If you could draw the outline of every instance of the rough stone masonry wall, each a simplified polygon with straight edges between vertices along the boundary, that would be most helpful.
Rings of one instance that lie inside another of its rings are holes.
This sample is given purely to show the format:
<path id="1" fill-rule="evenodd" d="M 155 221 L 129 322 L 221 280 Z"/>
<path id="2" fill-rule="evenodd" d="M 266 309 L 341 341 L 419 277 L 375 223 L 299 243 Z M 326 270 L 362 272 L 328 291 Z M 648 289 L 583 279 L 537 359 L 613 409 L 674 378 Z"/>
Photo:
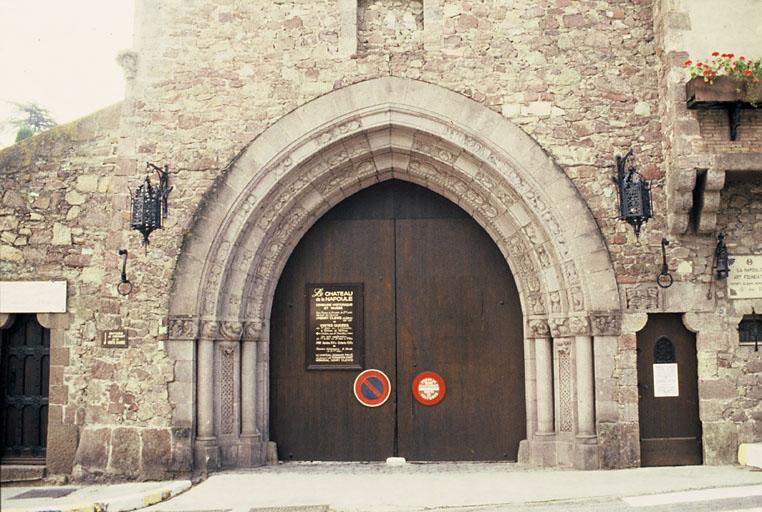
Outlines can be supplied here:
<path id="1" fill-rule="evenodd" d="M 585 0 L 439 1 L 438 17 L 425 18 L 430 3 L 359 1 L 357 54 L 350 57 L 340 53 L 341 17 L 334 0 L 257 2 L 219 1 L 198 4 L 182 2 L 141 3 L 137 40 L 138 72 L 124 114 L 134 139 L 120 146 L 120 168 L 136 182 L 143 160 L 171 163 L 173 173 L 172 214 L 178 225 L 153 236 L 152 250 L 163 257 L 151 257 L 149 275 L 162 275 L 173 261 L 162 259 L 178 247 L 203 194 L 243 146 L 286 113 L 316 97 L 355 82 L 390 75 L 426 81 L 454 90 L 505 116 L 526 131 L 562 166 L 588 203 L 608 242 L 620 283 L 651 280 L 659 262 L 659 244 L 665 225 L 664 217 L 651 220 L 637 245 L 630 227 L 616 221 L 615 189 L 612 179 L 614 156 L 635 148 L 640 170 L 653 181 L 657 213 L 664 210 L 657 84 L 653 76 L 657 65 L 650 0 L 618 2 Z M 610 447 L 606 467 L 637 466 L 638 458 L 629 447 L 637 447 L 637 381 L 633 376 L 634 348 L 622 357 L 611 347 L 600 348 L 611 363 L 599 378 L 607 384 L 597 401 L 608 413 L 598 422 L 602 442 Z M 174 425 L 189 425 L 193 411 L 176 411 Z M 166 308 L 145 313 L 160 316 Z"/>
<path id="2" fill-rule="evenodd" d="M 665 134 L 664 143 L 665 164 L 669 177 L 668 207 L 671 212 L 685 211 L 684 201 L 692 201 L 696 170 L 709 167 L 711 174 L 713 160 L 727 154 L 740 155 L 747 163 L 747 173 L 724 172 L 724 183 L 708 179 L 704 199 L 704 211 L 716 212 L 716 223 L 710 233 L 687 232 L 670 236 L 674 249 L 672 266 L 682 281 L 693 283 L 693 287 L 680 290 L 680 306 L 693 312 L 685 317 L 686 325 L 697 334 L 700 415 L 703 429 L 705 463 L 727 463 L 735 461 L 738 443 L 762 441 L 762 398 L 760 391 L 762 372 L 759 355 L 751 347 L 739 345 L 738 324 L 742 316 L 762 307 L 762 299 L 729 300 L 725 281 L 713 281 L 711 265 L 718 232 L 725 230 L 730 255 L 762 254 L 762 157 L 762 112 L 744 109 L 736 141 L 729 140 L 729 121 L 726 111 L 697 111 L 686 108 L 685 83 L 689 78 L 682 66 L 686 59 L 708 58 L 706 47 L 708 15 L 716 9 L 715 3 L 705 1 L 686 3 L 673 0 L 660 0 L 655 3 L 655 24 L 660 58 L 661 112 Z M 755 57 L 760 46 L 758 37 L 747 29 L 736 33 L 723 32 L 711 43 L 717 51 L 751 52 L 748 56 Z M 721 25 L 740 26 L 761 11 L 758 4 L 738 1 L 732 7 L 746 17 L 734 23 L 724 11 L 716 22 Z M 672 221 L 673 232 L 681 232 L 677 223 Z M 656 308 L 666 307 L 663 300 Z M 676 311 L 674 304 L 666 308 Z"/>
<path id="3" fill-rule="evenodd" d="M 121 108 L 118 104 L 75 122 L 32 137 L 0 152 L 0 280 L 24 280 L 65 279 L 68 283 L 68 323 L 62 349 L 56 353 L 50 376 L 50 422 L 59 421 L 79 434 L 70 439 L 50 438 L 54 443 L 74 445 L 49 450 L 48 470 L 53 473 L 71 473 L 76 462 L 78 473 L 84 476 L 92 465 L 97 475 L 105 473 L 120 477 L 161 476 L 170 465 L 172 435 L 168 428 L 171 411 L 167 398 L 167 382 L 173 379 L 173 369 L 166 354 L 156 342 L 161 326 L 161 318 L 147 318 L 114 290 L 119 276 L 117 249 L 121 247 L 119 234 L 129 223 L 128 203 L 114 204 L 113 197 L 118 190 L 115 176 Z M 116 327 L 127 329 L 131 346 L 123 350 L 100 348 L 100 331 Z M 140 269 L 140 259 L 133 255 L 141 249 L 133 245 L 128 275 Z M 142 287 L 142 308 L 150 308 L 150 298 L 159 291 Z"/>
<path id="4" fill-rule="evenodd" d="M 510 119 L 538 141 L 572 179 L 594 213 L 608 244 L 621 285 L 651 282 L 659 264 L 659 242 L 666 228 L 656 55 L 651 0 L 603 1 L 599 0 L 441 1 L 441 27 L 433 44 L 423 46 L 420 32 L 435 20 L 420 20 L 420 3 L 360 1 L 362 38 L 352 59 L 339 53 L 340 19 L 336 0 L 251 2 L 223 0 L 193 3 L 176 1 L 140 2 L 136 30 L 137 72 L 121 110 L 121 130 L 73 148 L 50 141 L 55 150 L 36 149 L 56 171 L 76 153 L 82 155 L 55 185 L 30 162 L 9 157 L 27 148 L 23 143 L 0 154 L 4 166 L 14 169 L 7 188 L 26 198 L 32 190 L 83 195 L 79 218 L 65 219 L 71 209 L 65 200 L 52 203 L 40 225 L 49 240 L 65 241 L 71 231 L 72 256 L 38 265 L 17 261 L 17 248 L 3 249 L 3 273 L 40 279 L 65 277 L 72 285 L 70 304 L 72 323 L 67 335 L 73 361 L 66 371 L 67 417 L 88 427 L 83 428 L 77 462 L 81 475 L 145 476 L 148 468 L 190 469 L 190 460 L 170 459 L 169 453 L 188 453 L 173 448 L 189 442 L 191 411 L 170 411 L 166 387 L 192 394 L 192 368 L 164 351 L 161 342 L 166 335 L 167 293 L 179 248 L 204 194 L 244 146 L 281 116 L 313 98 L 358 81 L 391 75 L 433 82 L 467 96 Z M 607 385 L 598 394 L 600 438 L 609 455 L 604 458 L 607 468 L 637 465 L 637 401 L 634 348 L 629 337 L 621 337 L 618 347 L 602 347 L 610 362 L 597 377 Z M 139 234 L 127 230 L 128 186 L 137 187 L 147 161 L 171 164 L 170 214 L 166 228 L 153 234 L 146 253 L 139 247 Z M 639 168 L 653 182 L 656 217 L 646 225 L 640 244 L 636 244 L 630 227 L 616 220 L 615 188 L 611 180 L 614 156 L 634 147 Z M 118 274 L 117 248 L 130 249 L 129 277 L 136 287 L 128 300 L 115 295 Z M 127 328 L 131 347 L 123 351 L 100 349 L 94 339 L 101 330 Z M 693 281 L 697 276 L 690 272 L 678 275 L 677 280 Z M 86 237 L 79 223 L 100 216 L 103 222 L 88 221 Z M 141 448 L 128 458 L 121 446 Z M 47 255 L 48 249 L 43 240 L 33 249 Z M 32 168 L 37 180 L 19 181 Z M 381 14 L 385 8 L 405 11 Z"/>
<path id="5" fill-rule="evenodd" d="M 728 300 L 726 287 L 720 284 L 717 291 L 718 298 L 716 313 L 697 318 L 694 327 L 702 328 L 698 335 L 700 412 L 705 434 L 706 457 L 711 461 L 735 461 L 738 444 L 762 441 L 762 357 L 752 346 L 739 344 L 738 324 L 744 314 L 750 314 L 753 306 L 760 310 L 760 300 Z M 762 176 L 728 183 L 721 193 L 720 219 L 717 228 L 724 230 L 727 236 L 731 256 L 753 254 L 762 255 Z"/>
<path id="6" fill-rule="evenodd" d="M 658 261 L 658 243 L 664 219 L 655 219 L 647 225 L 640 245 L 635 244 L 631 229 L 615 220 L 615 189 L 611 179 L 614 156 L 635 147 L 640 170 L 655 182 L 656 211 L 662 210 L 660 132 L 657 110 L 657 88 L 652 76 L 656 63 L 650 0 L 619 2 L 585 0 L 451 1 L 441 2 L 441 26 L 437 40 L 426 48 L 418 42 L 423 21 L 415 4 L 362 1 L 365 50 L 352 58 L 339 55 L 339 14 L 334 0 L 245 2 L 222 0 L 206 2 L 140 2 L 136 31 L 137 72 L 122 109 L 120 137 L 110 131 L 108 145 L 102 138 L 78 147 L 87 163 L 72 163 L 59 186 L 79 202 L 81 218 L 68 218 L 69 203 L 51 204 L 43 224 L 48 238 L 72 248 L 64 257 L 36 267 L 31 259 L 3 262 L 12 278 L 66 278 L 72 285 L 70 301 L 72 323 L 68 331 L 73 363 L 66 369 L 67 418 L 84 426 L 76 461 L 79 475 L 136 477 L 153 465 L 146 444 L 163 446 L 163 462 L 169 460 L 167 445 L 188 443 L 192 411 L 170 411 L 166 387 L 192 394 L 192 367 L 176 361 L 174 367 L 163 347 L 170 277 L 184 235 L 204 193 L 246 143 L 287 112 L 320 95 L 358 81 L 391 75 L 433 82 L 463 94 L 512 120 L 542 145 L 574 181 L 598 221 L 611 250 L 619 280 L 625 283 L 651 278 Z M 128 186 L 137 187 L 147 161 L 170 164 L 174 189 L 170 197 L 170 214 L 166 228 L 153 234 L 146 254 L 139 246 L 139 234 L 127 230 Z M 632 405 L 631 361 L 621 358 L 602 376 L 610 385 L 610 394 L 598 396 L 611 412 L 599 424 L 604 442 L 637 443 L 637 408 Z M 130 249 L 129 276 L 136 288 L 127 300 L 115 295 L 118 274 L 117 248 Z M 95 338 L 104 329 L 127 328 L 131 347 L 122 351 L 99 348 Z M 11 189 L 26 197 L 31 189 L 53 187 L 42 174 L 31 183 L 15 181 L 32 166 L 14 164 Z M 57 171 L 69 156 L 63 149 L 48 153 L 37 151 Z M 637 465 L 635 457 L 611 455 L 607 467 Z M 169 469 L 190 469 L 190 460 L 171 460 Z M 3 153 L 4 163 L 27 147 L 23 144 Z M 144 451 L 129 457 L 122 449 L 142 443 Z M 405 10 L 401 15 L 374 12 L 398 7 Z M 146 443 L 147 432 L 155 432 L 156 442 Z"/>

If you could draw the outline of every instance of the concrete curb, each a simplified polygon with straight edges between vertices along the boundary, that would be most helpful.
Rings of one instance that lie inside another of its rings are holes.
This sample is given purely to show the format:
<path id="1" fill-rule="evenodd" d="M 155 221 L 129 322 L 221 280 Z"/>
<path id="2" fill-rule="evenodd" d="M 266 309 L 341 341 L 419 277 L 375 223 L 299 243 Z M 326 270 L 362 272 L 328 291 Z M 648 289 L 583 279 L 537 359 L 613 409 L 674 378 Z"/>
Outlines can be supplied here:
<path id="1" fill-rule="evenodd" d="M 54 504 L 39 507 L 15 508 L 4 509 L 4 512 L 127 512 L 150 506 L 167 500 L 191 488 L 192 484 L 188 479 L 184 481 L 174 482 L 170 485 L 158 486 L 147 491 L 111 498 L 101 501 L 96 500 L 89 502 L 63 504 L 59 506 Z"/>
<path id="2" fill-rule="evenodd" d="M 762 468 L 762 443 L 744 443 L 739 445 L 738 454 L 739 464 L 753 467 Z"/>

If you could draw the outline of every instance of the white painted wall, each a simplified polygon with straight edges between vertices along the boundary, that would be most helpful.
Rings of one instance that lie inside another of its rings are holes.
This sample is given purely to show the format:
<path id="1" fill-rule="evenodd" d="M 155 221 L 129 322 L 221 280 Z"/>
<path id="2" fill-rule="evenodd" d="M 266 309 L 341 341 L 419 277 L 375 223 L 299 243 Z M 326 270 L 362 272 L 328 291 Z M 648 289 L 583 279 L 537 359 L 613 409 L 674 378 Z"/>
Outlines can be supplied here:
<path id="1" fill-rule="evenodd" d="M 66 313 L 67 285 L 66 281 L 0 281 L 0 313 Z"/>
<path id="2" fill-rule="evenodd" d="M 743 55 L 749 58 L 762 58 L 762 0 L 683 0 L 690 19 L 691 30 L 684 34 L 685 49 L 693 59 L 707 59 L 714 50 L 723 53 L 733 53 L 738 56 Z"/>

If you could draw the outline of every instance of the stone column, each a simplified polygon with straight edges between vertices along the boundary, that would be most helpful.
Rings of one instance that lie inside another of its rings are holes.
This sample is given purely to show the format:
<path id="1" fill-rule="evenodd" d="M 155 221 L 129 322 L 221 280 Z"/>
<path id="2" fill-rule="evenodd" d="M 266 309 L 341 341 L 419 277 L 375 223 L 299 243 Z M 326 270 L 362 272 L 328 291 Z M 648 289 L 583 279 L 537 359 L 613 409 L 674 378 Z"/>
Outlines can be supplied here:
<path id="1" fill-rule="evenodd" d="M 535 356 L 533 342 L 532 338 L 524 338 L 524 374 L 525 396 L 526 424 L 526 438 L 520 442 L 518 456 L 518 463 L 531 463 L 531 440 L 534 434 L 537 419 L 536 406 L 536 391 Z"/>
<path id="2" fill-rule="evenodd" d="M 214 341 L 207 339 L 200 339 L 198 343 L 198 402 L 197 416 L 198 420 L 197 439 L 206 441 L 214 438 L 214 415 L 213 411 L 214 399 Z"/>
<path id="3" fill-rule="evenodd" d="M 203 321 L 201 328 L 201 333 L 198 341 L 197 402 L 197 433 L 195 451 L 195 467 L 203 471 L 219 467 L 219 449 L 215 435 L 214 420 L 214 351 L 215 340 L 219 335 L 219 326 L 217 321 Z"/>
<path id="4" fill-rule="evenodd" d="M 242 437 L 259 437 L 259 432 L 256 426 L 256 386 L 256 377 L 257 353 L 256 342 L 248 340 L 242 343 L 242 361 L 241 376 L 242 388 L 241 392 L 242 402 Z"/>
<path id="5" fill-rule="evenodd" d="M 537 406 L 537 435 L 551 435 L 555 433 L 554 424 L 553 376 L 552 355 L 552 339 L 548 337 L 546 338 L 535 338 L 534 342 L 535 346 L 536 382 Z"/>
<path id="6" fill-rule="evenodd" d="M 259 354 L 261 342 L 261 322 L 253 322 L 245 324 L 241 350 L 241 429 L 240 460 L 241 466 L 255 466 L 264 464 L 266 453 L 265 446 L 259 426 L 258 411 L 261 393 L 259 375 Z"/>
<path id="7" fill-rule="evenodd" d="M 592 336 L 575 336 L 575 343 L 576 369 L 577 391 L 577 417 L 578 421 L 577 430 L 577 437 L 582 438 L 588 438 L 595 437 L 595 407 L 594 384 L 593 351 L 592 340 Z"/>

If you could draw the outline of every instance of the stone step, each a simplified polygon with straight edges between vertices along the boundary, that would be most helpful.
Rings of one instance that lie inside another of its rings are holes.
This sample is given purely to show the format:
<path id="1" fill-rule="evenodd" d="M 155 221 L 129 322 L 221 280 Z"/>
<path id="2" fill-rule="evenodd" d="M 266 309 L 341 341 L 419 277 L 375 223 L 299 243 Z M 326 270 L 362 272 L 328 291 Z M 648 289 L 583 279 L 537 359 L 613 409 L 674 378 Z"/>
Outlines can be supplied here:
<path id="1" fill-rule="evenodd" d="M 46 474 L 46 466 L 42 465 L 0 465 L 0 483 L 23 482 L 35 481 L 44 479 Z"/>
<path id="2" fill-rule="evenodd" d="M 739 446 L 738 455 L 738 459 L 740 464 L 758 468 L 762 468 L 762 443 L 744 443 Z"/>

